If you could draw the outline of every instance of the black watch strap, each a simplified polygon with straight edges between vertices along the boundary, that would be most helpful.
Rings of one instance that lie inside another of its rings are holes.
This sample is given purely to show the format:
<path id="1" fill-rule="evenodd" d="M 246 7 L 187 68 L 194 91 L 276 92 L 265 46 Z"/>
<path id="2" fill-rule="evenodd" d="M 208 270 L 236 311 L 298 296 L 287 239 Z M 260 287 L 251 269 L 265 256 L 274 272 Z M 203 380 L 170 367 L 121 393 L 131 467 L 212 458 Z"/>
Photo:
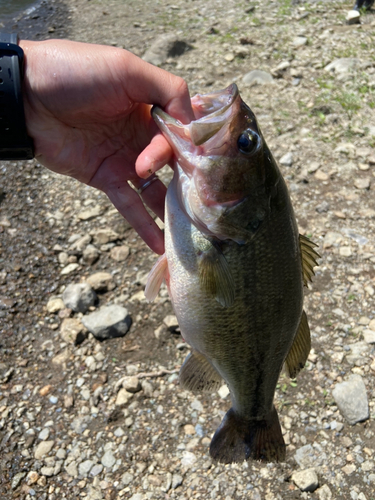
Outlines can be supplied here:
<path id="1" fill-rule="evenodd" d="M 21 83 L 23 78 L 24 62 L 24 54 L 22 49 L 18 45 L 18 38 L 16 34 L 0 33 L 0 160 L 15 160 L 32 159 L 34 155 L 33 141 L 27 134 L 23 102 L 21 88 Z"/>

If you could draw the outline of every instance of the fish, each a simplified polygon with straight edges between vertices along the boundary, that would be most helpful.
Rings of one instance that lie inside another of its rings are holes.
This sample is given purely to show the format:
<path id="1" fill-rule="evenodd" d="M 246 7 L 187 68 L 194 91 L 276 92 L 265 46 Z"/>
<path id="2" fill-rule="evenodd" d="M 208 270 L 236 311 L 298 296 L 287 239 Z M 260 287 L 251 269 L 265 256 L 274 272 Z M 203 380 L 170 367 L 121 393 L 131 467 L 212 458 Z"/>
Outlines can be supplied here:
<path id="1" fill-rule="evenodd" d="M 223 90 L 194 96 L 191 101 L 196 120 L 184 125 L 155 105 L 152 109 L 152 116 L 173 150 L 174 175 L 167 191 L 165 209 L 165 252 L 151 269 L 145 290 L 146 298 L 151 302 L 157 295 L 161 285 L 165 281 L 183 338 L 192 348 L 180 370 L 179 379 L 182 387 L 194 392 L 215 391 L 225 382 L 229 388 L 232 404 L 215 433 L 210 444 L 210 456 L 219 463 L 236 463 L 251 459 L 267 462 L 285 460 L 286 448 L 274 400 L 278 380 L 284 366 L 290 377 L 294 378 L 305 364 L 311 347 L 310 331 L 303 305 L 304 288 L 312 278 L 319 256 L 312 241 L 300 234 L 285 181 L 266 143 L 254 114 L 242 99 L 236 85 L 232 84 Z"/>

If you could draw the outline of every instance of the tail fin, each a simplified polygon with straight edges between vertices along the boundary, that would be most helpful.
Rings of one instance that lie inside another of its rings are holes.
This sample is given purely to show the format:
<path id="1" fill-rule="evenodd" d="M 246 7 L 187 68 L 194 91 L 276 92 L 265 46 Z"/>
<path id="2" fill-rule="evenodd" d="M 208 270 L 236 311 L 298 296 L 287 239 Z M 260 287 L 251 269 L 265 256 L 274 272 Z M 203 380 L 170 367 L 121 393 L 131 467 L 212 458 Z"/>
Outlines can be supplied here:
<path id="1" fill-rule="evenodd" d="M 223 463 L 228 463 L 241 462 L 250 458 L 267 462 L 279 462 L 285 460 L 285 445 L 276 409 L 274 407 L 269 415 L 263 420 L 246 420 L 239 416 L 232 408 L 228 411 L 219 427 L 215 433 L 211 442 L 210 449 L 210 453 L 213 459 Z"/>

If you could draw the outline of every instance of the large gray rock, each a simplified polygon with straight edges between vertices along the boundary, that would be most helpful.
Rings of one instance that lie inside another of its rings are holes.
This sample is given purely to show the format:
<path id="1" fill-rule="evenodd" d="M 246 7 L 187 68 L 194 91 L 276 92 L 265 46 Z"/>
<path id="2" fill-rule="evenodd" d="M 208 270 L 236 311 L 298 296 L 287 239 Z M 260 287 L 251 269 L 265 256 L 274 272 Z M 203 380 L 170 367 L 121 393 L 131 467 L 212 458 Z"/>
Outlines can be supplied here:
<path id="1" fill-rule="evenodd" d="M 359 375 L 352 375 L 347 381 L 337 384 L 332 392 L 333 396 L 340 411 L 349 424 L 353 425 L 358 422 L 366 420 L 369 418 L 369 413 L 368 400 L 365 386 L 361 376 Z"/>
<path id="2" fill-rule="evenodd" d="M 186 41 L 182 40 L 174 34 L 163 34 L 155 39 L 151 46 L 145 53 L 143 57 L 144 60 L 157 66 L 159 66 L 165 62 L 168 58 L 182 55 L 186 51 L 191 49 L 191 47 Z"/>
<path id="3" fill-rule="evenodd" d="M 371 65 L 371 62 L 367 61 L 362 61 L 357 58 L 339 58 L 341 59 L 336 59 L 329 64 L 325 67 L 325 71 L 331 72 L 338 76 L 339 78 L 347 75 L 355 71 L 360 69 L 364 69 Z"/>
<path id="4" fill-rule="evenodd" d="M 124 336 L 127 332 L 132 322 L 127 310 L 123 307 L 118 305 L 109 305 L 111 306 L 106 306 L 82 318 L 82 322 L 87 329 L 97 338 L 101 340 Z"/>
<path id="5" fill-rule="evenodd" d="M 89 307 L 93 306 L 97 298 L 97 296 L 90 284 L 86 282 L 87 283 L 72 284 L 68 285 L 63 294 L 63 299 L 65 306 L 71 309 L 76 312 L 86 313 Z"/>
<path id="6" fill-rule="evenodd" d="M 272 84 L 274 79 L 273 79 L 272 75 L 264 71 L 258 70 L 253 70 L 248 73 L 243 77 L 242 82 L 244 84 L 248 86 L 261 85 Z"/>

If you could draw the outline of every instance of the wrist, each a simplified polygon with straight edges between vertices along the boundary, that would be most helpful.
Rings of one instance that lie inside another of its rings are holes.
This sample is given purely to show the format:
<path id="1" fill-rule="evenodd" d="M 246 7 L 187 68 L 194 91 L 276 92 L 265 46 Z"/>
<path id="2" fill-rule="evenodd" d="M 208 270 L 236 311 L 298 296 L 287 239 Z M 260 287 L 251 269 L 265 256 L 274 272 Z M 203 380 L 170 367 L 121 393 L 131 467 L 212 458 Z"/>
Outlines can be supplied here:
<path id="1" fill-rule="evenodd" d="M 31 138 L 27 134 L 22 93 L 22 82 L 24 74 L 24 54 L 22 49 L 18 44 L 17 36 L 13 34 L 0 33 L 0 144 L 0 159 L 5 160 L 17 160 L 30 159 L 34 157 L 33 143 Z"/>

